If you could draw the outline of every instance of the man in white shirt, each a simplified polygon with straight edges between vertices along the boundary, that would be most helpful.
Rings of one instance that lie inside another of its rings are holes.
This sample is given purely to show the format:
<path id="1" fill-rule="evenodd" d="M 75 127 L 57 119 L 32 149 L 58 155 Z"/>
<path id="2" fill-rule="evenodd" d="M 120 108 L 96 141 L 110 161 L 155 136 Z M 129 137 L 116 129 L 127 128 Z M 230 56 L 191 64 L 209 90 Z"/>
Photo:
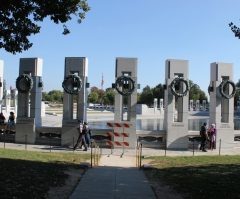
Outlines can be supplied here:
<path id="1" fill-rule="evenodd" d="M 73 149 L 76 150 L 77 148 L 78 147 L 82 145 L 82 143 L 81 145 L 82 141 L 85 147 L 84 151 L 87 151 L 87 147 L 85 138 L 85 134 L 83 134 L 83 125 L 81 120 L 78 120 L 78 123 L 79 127 L 77 129 L 79 134 L 77 142 L 74 147 Z"/>

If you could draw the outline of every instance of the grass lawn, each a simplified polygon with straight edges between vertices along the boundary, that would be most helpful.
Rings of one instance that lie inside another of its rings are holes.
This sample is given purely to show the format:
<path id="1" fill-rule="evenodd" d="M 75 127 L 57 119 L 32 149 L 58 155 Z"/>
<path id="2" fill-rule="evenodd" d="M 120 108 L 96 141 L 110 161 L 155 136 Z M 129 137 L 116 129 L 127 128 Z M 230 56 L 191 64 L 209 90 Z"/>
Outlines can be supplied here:
<path id="1" fill-rule="evenodd" d="M 163 182 L 165 185 L 169 185 L 178 192 L 186 196 L 186 198 L 205 198 L 209 199 L 214 198 L 240 198 L 240 156 L 196 156 L 192 157 L 149 157 L 145 159 L 150 160 L 150 164 L 154 165 L 155 169 L 145 171 L 146 175 L 149 179 L 149 181 L 154 180 Z"/>
<path id="2" fill-rule="evenodd" d="M 65 170 L 72 167 L 80 169 L 79 163 L 90 159 L 90 154 L 59 153 L 50 153 L 27 151 L 16 150 L 8 149 L 0 149 L 0 198 L 46 198 L 47 193 L 49 189 L 49 186 L 60 186 L 64 184 L 65 179 L 69 176 L 63 172 Z"/>

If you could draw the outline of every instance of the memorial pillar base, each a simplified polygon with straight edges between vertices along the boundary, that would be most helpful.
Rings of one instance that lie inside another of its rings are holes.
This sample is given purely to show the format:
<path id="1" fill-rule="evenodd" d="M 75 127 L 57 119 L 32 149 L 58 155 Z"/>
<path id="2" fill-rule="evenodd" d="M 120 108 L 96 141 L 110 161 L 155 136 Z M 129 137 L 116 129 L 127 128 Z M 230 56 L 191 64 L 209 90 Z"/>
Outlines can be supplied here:
<path id="1" fill-rule="evenodd" d="M 16 143 L 20 143 L 35 144 L 36 139 L 35 124 L 35 118 L 17 118 L 16 130 L 15 137 L 15 141 Z"/>
<path id="2" fill-rule="evenodd" d="M 79 125 L 78 126 L 78 121 L 75 119 L 71 119 L 73 120 L 62 120 L 62 129 L 61 142 L 61 146 L 65 145 L 66 146 L 72 146 L 73 144 L 73 140 L 75 145 L 76 144 L 78 137 L 79 136 L 77 128 Z"/>
<path id="3" fill-rule="evenodd" d="M 168 150 L 188 150 L 188 145 L 189 141 L 188 134 L 188 123 L 181 123 L 178 122 L 174 123 L 167 123 L 167 131 L 166 129 L 167 136 L 167 146 L 166 146 Z"/>

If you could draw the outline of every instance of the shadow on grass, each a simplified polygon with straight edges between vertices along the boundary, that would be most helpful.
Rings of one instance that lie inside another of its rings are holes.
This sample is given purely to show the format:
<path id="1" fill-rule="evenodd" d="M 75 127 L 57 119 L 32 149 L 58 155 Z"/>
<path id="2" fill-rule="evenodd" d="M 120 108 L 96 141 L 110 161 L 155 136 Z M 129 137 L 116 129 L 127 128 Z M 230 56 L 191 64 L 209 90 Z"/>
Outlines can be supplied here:
<path id="1" fill-rule="evenodd" d="M 145 171 L 147 177 L 156 180 L 160 181 L 172 187 L 177 191 L 185 196 L 185 198 L 240 198 L 240 164 L 208 164 L 210 165 L 200 166 L 195 165 L 191 166 L 182 166 L 166 168 L 157 168 L 153 170 L 149 171 Z"/>
<path id="2" fill-rule="evenodd" d="M 47 194 L 49 187 L 60 186 L 64 185 L 65 180 L 68 178 L 68 175 L 63 172 L 69 168 L 80 168 L 80 166 L 76 164 L 67 163 L 59 161 L 46 162 L 38 161 L 21 160 L 17 159 L 0 158 L 0 174 L 1 178 L 0 183 L 0 198 L 47 198 Z"/>

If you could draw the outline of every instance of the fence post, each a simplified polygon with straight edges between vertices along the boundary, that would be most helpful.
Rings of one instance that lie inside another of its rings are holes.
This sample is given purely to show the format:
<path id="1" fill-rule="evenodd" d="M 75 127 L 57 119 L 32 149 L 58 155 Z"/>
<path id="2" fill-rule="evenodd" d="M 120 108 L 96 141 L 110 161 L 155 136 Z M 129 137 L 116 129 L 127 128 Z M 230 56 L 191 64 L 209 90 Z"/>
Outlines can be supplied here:
<path id="1" fill-rule="evenodd" d="M 73 154 L 74 152 L 74 136 L 73 138 Z"/>
<path id="2" fill-rule="evenodd" d="M 194 153 L 195 143 L 195 139 L 193 139 L 193 155 L 194 157 Z"/>
<path id="3" fill-rule="evenodd" d="M 142 162 L 142 143 L 140 143 L 140 171 L 142 168 L 141 166 Z"/>
<path id="4" fill-rule="evenodd" d="M 165 157 L 166 155 L 167 145 L 167 141 L 165 137 Z"/>
<path id="5" fill-rule="evenodd" d="M 221 145 L 221 140 L 220 138 L 219 149 L 219 155 L 220 157 Z"/>
<path id="6" fill-rule="evenodd" d="M 50 154 L 51 152 L 51 133 L 50 135 Z"/>
<path id="7" fill-rule="evenodd" d="M 27 135 L 25 133 L 25 150 L 27 150 Z"/>
<path id="8" fill-rule="evenodd" d="M 93 141 L 91 139 L 91 169 L 92 167 L 92 143 Z"/>
<path id="9" fill-rule="evenodd" d="M 4 149 L 5 147 L 5 130 L 4 132 Z"/>

